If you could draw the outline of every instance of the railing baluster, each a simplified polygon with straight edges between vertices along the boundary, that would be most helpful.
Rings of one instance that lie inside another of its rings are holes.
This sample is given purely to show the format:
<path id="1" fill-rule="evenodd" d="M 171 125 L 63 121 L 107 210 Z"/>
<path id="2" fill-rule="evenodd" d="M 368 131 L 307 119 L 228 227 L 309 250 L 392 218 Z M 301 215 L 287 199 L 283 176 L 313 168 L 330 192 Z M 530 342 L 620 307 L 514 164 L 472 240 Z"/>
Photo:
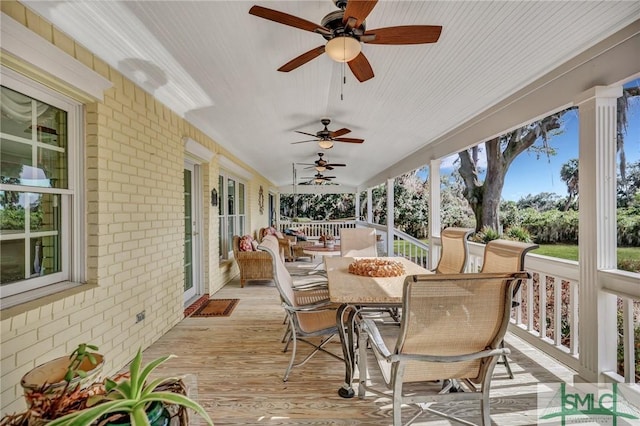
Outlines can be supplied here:
<path id="1" fill-rule="evenodd" d="M 553 305 L 554 313 L 553 311 L 554 319 L 554 342 L 557 346 L 561 345 L 562 339 L 562 323 L 561 325 L 562 317 L 562 281 L 559 277 L 554 277 L 554 307 Z"/>
<path id="2" fill-rule="evenodd" d="M 528 282 L 527 289 L 527 330 L 533 333 L 534 327 L 534 320 L 533 316 L 534 310 L 534 297 L 533 278 L 530 278 L 526 281 Z M 538 273 L 538 277 L 542 274 Z"/>
<path id="3" fill-rule="evenodd" d="M 579 342 L 578 319 L 578 291 L 579 291 L 577 282 L 571 281 L 570 284 L 570 306 L 569 311 L 570 321 L 570 353 L 574 356 L 578 354 Z"/>
<path id="4" fill-rule="evenodd" d="M 545 340 L 546 336 L 547 327 L 546 323 L 547 316 L 546 309 L 546 305 L 547 301 L 546 294 L 546 290 L 547 274 L 542 275 L 541 273 L 539 283 L 539 315 L 540 317 L 539 321 L 540 337 Z"/>
<path id="5" fill-rule="evenodd" d="M 624 297 L 623 302 L 623 337 L 622 335 L 624 352 L 624 374 L 626 383 L 635 383 L 635 354 L 634 317 L 633 300 Z"/>

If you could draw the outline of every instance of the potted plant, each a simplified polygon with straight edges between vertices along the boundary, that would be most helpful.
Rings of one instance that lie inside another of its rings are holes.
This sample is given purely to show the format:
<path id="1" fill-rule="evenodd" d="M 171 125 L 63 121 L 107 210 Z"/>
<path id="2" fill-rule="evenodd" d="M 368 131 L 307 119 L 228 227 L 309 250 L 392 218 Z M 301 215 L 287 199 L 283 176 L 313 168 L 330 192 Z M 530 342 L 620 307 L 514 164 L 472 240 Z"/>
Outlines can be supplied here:
<path id="1" fill-rule="evenodd" d="M 38 424 L 53 426 L 107 425 L 160 426 L 168 425 L 172 416 L 178 416 L 181 425 L 188 425 L 187 408 L 192 409 L 203 417 L 208 425 L 213 425 L 212 420 L 201 406 L 187 396 L 184 384 L 180 378 L 159 378 L 146 383 L 155 368 L 174 355 L 163 356 L 142 367 L 142 353 L 139 349 L 129 368 L 129 372 L 91 385 L 83 389 L 67 387 L 65 393 L 57 396 L 60 402 L 56 413 L 42 413 L 34 411 L 38 404 L 34 404 L 24 413 L 5 417 L 0 421 L 0 425 L 22 426 Z"/>
<path id="2" fill-rule="evenodd" d="M 82 343 L 67 357 L 61 357 L 47 362 L 34 368 L 24 375 L 21 380 L 21 386 L 23 387 L 26 401 L 29 408 L 37 400 L 41 399 L 45 395 L 50 399 L 54 399 L 57 395 L 64 394 L 77 389 L 86 387 L 97 379 L 104 365 L 104 356 L 94 351 L 99 350 L 97 346 Z"/>
<path id="3" fill-rule="evenodd" d="M 323 243 L 325 247 L 331 249 L 334 247 L 335 243 L 335 237 L 332 235 L 328 234 L 324 234 L 320 236 L 319 241 Z"/>

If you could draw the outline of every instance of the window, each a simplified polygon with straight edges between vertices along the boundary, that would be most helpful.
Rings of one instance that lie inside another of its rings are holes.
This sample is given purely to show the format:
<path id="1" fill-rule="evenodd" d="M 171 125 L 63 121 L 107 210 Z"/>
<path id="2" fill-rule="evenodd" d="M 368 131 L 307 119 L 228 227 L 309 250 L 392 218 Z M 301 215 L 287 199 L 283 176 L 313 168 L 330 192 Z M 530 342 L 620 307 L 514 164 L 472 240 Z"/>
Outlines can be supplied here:
<path id="1" fill-rule="evenodd" d="M 218 189 L 219 203 L 218 201 L 219 215 L 219 250 L 221 259 L 227 259 L 232 249 L 233 235 L 241 236 L 245 234 L 246 224 L 246 205 L 245 184 L 234 176 L 222 172 L 219 176 Z"/>
<path id="2" fill-rule="evenodd" d="M 81 271 L 84 264 L 76 254 L 80 247 L 74 241 L 81 241 L 80 226 L 77 222 L 80 210 L 78 176 L 82 168 L 79 154 L 80 124 L 81 105 L 18 74 L 3 68 L 0 90 L 1 119 L 0 124 L 0 297 L 6 297 L 63 281 L 82 280 Z"/>

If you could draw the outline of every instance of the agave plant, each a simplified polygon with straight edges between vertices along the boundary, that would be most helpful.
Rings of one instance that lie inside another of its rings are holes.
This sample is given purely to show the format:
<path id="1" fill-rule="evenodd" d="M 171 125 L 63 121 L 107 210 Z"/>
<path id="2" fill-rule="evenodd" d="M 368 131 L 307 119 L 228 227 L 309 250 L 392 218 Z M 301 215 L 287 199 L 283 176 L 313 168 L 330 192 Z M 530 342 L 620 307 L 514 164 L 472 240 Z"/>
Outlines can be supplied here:
<path id="1" fill-rule="evenodd" d="M 202 406 L 188 397 L 178 393 L 156 390 L 161 386 L 179 380 L 175 378 L 159 378 L 147 383 L 146 382 L 151 372 L 158 366 L 174 356 L 170 355 L 159 358 L 142 367 L 142 353 L 139 349 L 129 368 L 129 377 L 118 381 L 106 379 L 105 384 L 106 395 L 100 395 L 97 402 L 85 409 L 77 411 L 51 421 L 47 426 L 60 426 L 89 425 L 97 420 L 116 413 L 129 415 L 129 421 L 132 426 L 145 426 L 150 425 L 146 410 L 151 403 L 158 401 L 164 404 L 176 405 L 192 409 L 202 416 L 208 424 L 213 426 L 213 422 Z"/>

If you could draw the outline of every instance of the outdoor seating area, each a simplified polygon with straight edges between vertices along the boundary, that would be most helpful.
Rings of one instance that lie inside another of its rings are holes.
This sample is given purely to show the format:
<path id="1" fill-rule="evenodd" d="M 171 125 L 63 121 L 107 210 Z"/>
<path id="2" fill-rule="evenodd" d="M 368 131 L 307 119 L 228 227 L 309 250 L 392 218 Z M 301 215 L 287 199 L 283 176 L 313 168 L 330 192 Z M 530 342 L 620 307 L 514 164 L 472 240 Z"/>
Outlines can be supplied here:
<path id="1" fill-rule="evenodd" d="M 133 425 L 159 412 L 168 426 L 245 425 L 446 426 L 454 423 L 493 426 L 538 424 L 545 412 L 556 417 L 561 396 L 541 407 L 541 393 L 569 387 L 582 402 L 594 396 L 574 383 L 608 388 L 629 413 L 611 413 L 611 423 L 640 416 L 640 61 L 640 1 L 468 2 L 350 0 L 125 2 L 4 0 L 0 2 L 0 330 L 0 426 L 68 425 L 97 426 L 131 417 Z M 60 359 L 61 373 L 33 384 L 22 379 Z"/>
<path id="2" fill-rule="evenodd" d="M 158 367 L 158 374 L 197 374 L 197 399 L 209 412 L 215 424 L 234 425 L 286 425 L 317 424 L 387 426 L 392 424 L 392 399 L 379 399 L 369 392 L 365 398 L 342 399 L 336 391 L 344 381 L 344 371 L 341 361 L 323 354 L 316 355 L 303 367 L 295 368 L 287 381 L 282 382 L 282 376 L 290 361 L 290 352 L 283 352 L 282 333 L 285 328 L 282 320 L 283 310 L 279 293 L 274 282 L 255 283 L 250 293 L 241 288 L 236 278 L 215 295 L 221 298 L 241 298 L 231 317 L 205 318 L 186 318 L 144 352 L 145 360 L 173 352 L 177 357 Z M 515 379 L 509 379 L 505 367 L 498 364 L 494 370 L 490 397 L 492 424 L 498 426 L 535 425 L 536 389 L 538 384 L 573 381 L 574 372 L 508 332 L 505 339 Z M 459 401 L 434 407 L 449 413 L 458 413 L 463 418 L 476 423 L 481 413 L 478 401 Z M 414 425 L 448 425 L 453 424 L 432 414 L 424 413 L 415 421 Z M 308 261 L 286 263 L 289 271 L 307 270 Z M 329 350 L 340 354 L 340 341 L 336 338 L 327 345 Z M 310 348 L 305 345 L 300 347 L 297 359 L 302 360 Z M 402 417 L 406 422 L 416 410 L 405 408 Z M 380 375 L 372 368 L 372 379 L 382 380 Z M 373 355 L 369 354 L 371 364 L 375 362 Z M 359 386 L 356 379 L 354 386 L 357 392 Z"/>

